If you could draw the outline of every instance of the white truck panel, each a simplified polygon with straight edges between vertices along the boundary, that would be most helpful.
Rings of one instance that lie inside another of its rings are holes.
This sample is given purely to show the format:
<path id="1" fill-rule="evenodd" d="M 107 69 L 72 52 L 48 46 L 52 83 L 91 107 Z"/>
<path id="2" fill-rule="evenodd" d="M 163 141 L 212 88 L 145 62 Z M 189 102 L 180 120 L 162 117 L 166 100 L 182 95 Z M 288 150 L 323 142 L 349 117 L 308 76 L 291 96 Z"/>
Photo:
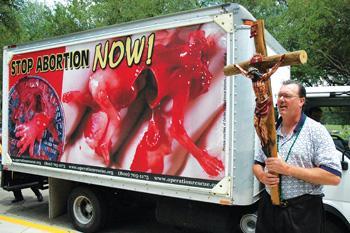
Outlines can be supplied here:
<path id="1" fill-rule="evenodd" d="M 126 178 L 117 174 L 125 172 L 112 167 L 107 169 L 101 168 L 103 161 L 98 166 L 86 167 L 75 164 L 70 164 L 69 160 L 64 159 L 65 163 L 52 161 L 26 160 L 18 157 L 14 163 L 9 156 L 3 156 L 2 163 L 10 170 L 41 175 L 56 178 L 123 189 L 200 201 L 233 205 L 248 205 L 255 202 L 260 188 L 252 173 L 253 156 L 257 147 L 256 136 L 253 125 L 254 96 L 250 81 L 242 77 L 229 77 L 224 80 L 222 97 L 226 107 L 223 115 L 219 118 L 222 123 L 216 127 L 224 129 L 221 142 L 215 144 L 223 144 L 223 160 L 225 167 L 220 183 L 209 175 L 203 175 L 204 180 L 190 179 L 181 184 L 182 177 L 177 176 L 176 172 L 171 176 L 157 177 L 161 182 L 147 180 L 149 173 L 143 174 L 126 172 Z M 77 48 L 84 48 L 85 44 L 90 46 L 101 41 L 131 35 L 137 37 L 145 33 L 194 25 L 205 24 L 204 28 L 210 23 L 224 30 L 226 43 L 226 64 L 236 63 L 250 58 L 255 53 L 253 40 L 249 38 L 249 27 L 242 25 L 242 19 L 255 19 L 244 8 L 236 4 L 229 4 L 197 11 L 193 11 L 138 21 L 70 35 L 52 39 L 5 48 L 4 52 L 3 113 L 3 152 L 9 153 L 8 127 L 9 123 L 9 76 L 10 72 L 9 67 L 11 59 L 15 56 L 27 53 L 33 53 L 62 47 L 66 47 L 71 51 Z M 272 78 L 272 85 L 274 92 L 278 89 L 282 81 L 289 78 L 289 67 L 280 69 Z M 270 55 L 286 51 L 267 33 L 268 52 Z M 191 174 L 195 176 L 198 172 L 191 173 L 191 168 L 198 166 L 192 156 L 188 161 L 188 165 L 183 171 L 187 174 Z M 216 181 L 216 186 L 205 189 L 205 180 Z M 203 185 L 192 185 L 204 182 Z M 84 71 L 86 76 L 89 71 Z M 176 183 L 171 179 L 177 179 Z M 221 27 L 221 23 L 226 25 Z"/>

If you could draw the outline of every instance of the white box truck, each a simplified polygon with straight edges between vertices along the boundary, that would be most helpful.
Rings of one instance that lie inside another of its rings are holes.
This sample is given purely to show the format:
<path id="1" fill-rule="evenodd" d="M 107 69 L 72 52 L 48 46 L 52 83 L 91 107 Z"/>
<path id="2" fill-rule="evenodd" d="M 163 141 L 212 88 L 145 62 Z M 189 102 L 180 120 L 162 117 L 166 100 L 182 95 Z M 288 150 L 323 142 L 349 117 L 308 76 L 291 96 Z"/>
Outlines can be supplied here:
<path id="1" fill-rule="evenodd" d="M 250 26 L 244 22 L 255 20 L 249 12 L 238 4 L 227 4 L 218 6 L 127 23 L 26 44 L 4 47 L 3 78 L 3 132 L 2 137 L 3 149 L 2 162 L 4 171 L 36 176 L 47 177 L 49 185 L 49 217 L 58 216 L 67 210 L 75 227 L 82 232 L 96 232 L 105 222 L 108 216 L 113 216 L 108 203 L 128 198 L 150 198 L 156 202 L 156 217 L 161 222 L 212 232 L 254 232 L 256 204 L 263 186 L 254 178 L 251 168 L 258 142 L 253 126 L 254 96 L 250 81 L 244 78 L 224 77 L 223 66 L 250 59 L 255 52 L 254 42 L 250 35 Z M 275 94 L 283 81 L 290 78 L 290 67 L 282 67 L 272 76 L 272 87 Z M 266 32 L 268 54 L 272 55 L 286 52 L 276 40 Z"/>

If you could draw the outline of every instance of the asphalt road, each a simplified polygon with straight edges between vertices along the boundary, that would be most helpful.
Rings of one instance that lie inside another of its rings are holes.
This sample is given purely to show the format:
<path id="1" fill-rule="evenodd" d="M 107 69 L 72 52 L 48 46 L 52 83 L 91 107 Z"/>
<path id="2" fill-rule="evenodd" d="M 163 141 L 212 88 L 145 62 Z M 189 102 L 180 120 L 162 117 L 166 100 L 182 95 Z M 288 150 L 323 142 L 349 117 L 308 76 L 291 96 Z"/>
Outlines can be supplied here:
<path id="1" fill-rule="evenodd" d="M 12 218 L 37 224 L 38 226 L 42 225 L 62 228 L 68 232 L 76 232 L 69 220 L 67 214 L 58 217 L 54 219 L 48 219 L 48 190 L 42 191 L 44 198 L 44 202 L 38 202 L 33 192 L 29 189 L 23 190 L 24 201 L 17 203 L 10 203 L 13 198 L 13 194 L 2 189 L 0 189 L 0 216 L 6 216 Z M 112 215 L 112 221 L 106 228 L 99 232 L 100 233 L 147 233 L 183 233 L 187 231 L 183 229 L 177 229 L 173 227 L 157 223 L 154 217 L 153 209 L 141 208 L 136 207 L 124 215 L 122 219 L 115 219 L 115 222 Z M 36 233 L 40 232 L 41 233 L 47 231 L 38 231 L 34 229 L 29 229 L 28 231 L 18 230 L 10 231 L 8 225 L 0 223 L 0 232 L 5 233 L 21 233 L 25 232 Z"/>

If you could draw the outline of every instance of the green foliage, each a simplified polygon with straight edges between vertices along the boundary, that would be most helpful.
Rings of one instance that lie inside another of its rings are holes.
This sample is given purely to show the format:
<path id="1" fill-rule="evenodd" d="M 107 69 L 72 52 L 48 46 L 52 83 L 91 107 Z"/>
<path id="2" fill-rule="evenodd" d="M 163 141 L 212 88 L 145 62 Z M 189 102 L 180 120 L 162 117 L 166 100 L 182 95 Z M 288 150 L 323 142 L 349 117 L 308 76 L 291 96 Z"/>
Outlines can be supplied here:
<path id="1" fill-rule="evenodd" d="M 199 3 L 197 1 L 193 0 L 184 1 L 180 0 L 174 0 L 170 1 L 166 0 L 145 0 L 141 1 L 137 0 L 122 0 L 118 1 L 110 0 L 106 0 L 104 1 L 96 1 L 96 4 L 92 6 L 91 11 L 92 16 L 97 26 L 102 26 L 125 22 L 153 17 L 185 10 L 197 8 L 199 7 Z"/>
<path id="2" fill-rule="evenodd" d="M 4 45 L 13 43 L 14 40 L 19 36 L 20 32 L 20 25 L 17 20 L 16 17 L 16 10 L 18 9 L 18 5 L 16 1 L 10 0 L 1 0 L 0 3 L 0 43 L 1 49 Z M 2 59 L 2 52 L 0 56 Z"/>
<path id="3" fill-rule="evenodd" d="M 22 41 L 30 41 L 43 39 L 55 36 L 58 36 L 88 29 L 95 27 L 89 14 L 87 14 L 93 1 L 85 1 L 73 0 L 66 6 L 61 3 L 57 3 L 52 9 L 40 3 L 32 2 L 26 2 L 21 8 L 18 18 L 24 31 Z"/>
<path id="4" fill-rule="evenodd" d="M 308 54 L 308 63 L 303 66 L 297 66 L 292 68 L 292 76 L 309 85 L 322 84 L 326 82 L 330 85 L 350 85 L 350 68 L 349 70 L 350 61 L 349 57 L 350 47 L 349 39 L 350 27 L 348 26 L 350 22 L 350 0 L 336 0 L 332 1 L 326 0 L 311 1 L 301 0 L 288 0 L 288 5 L 282 4 L 276 5 L 275 8 L 279 8 L 275 14 L 266 15 L 266 24 L 267 28 L 287 50 L 292 51 L 301 49 L 305 49 Z"/>
<path id="5" fill-rule="evenodd" d="M 19 36 L 20 32 L 20 26 L 16 18 L 16 11 L 19 7 L 20 4 L 22 4 L 22 1 L 6 0 L 1 0 L 0 3 L 0 58 L 0 78 L 2 75 L 3 66 L 2 68 L 3 60 L 3 55 L 2 48 L 6 45 L 12 44 L 15 40 L 16 41 Z M 2 96 L 2 87 L 0 90 L 0 96 Z M 2 78 L 1 78 L 0 82 L 2 85 Z M 1 98 L 0 102 L 2 102 Z M 1 103 L 0 106 L 1 108 Z M 1 118 L 1 113 L 0 116 Z"/>
<path id="6" fill-rule="evenodd" d="M 348 106 L 343 106 L 339 107 L 322 107 L 323 115 L 322 119 L 328 124 L 337 125 L 349 125 L 350 127 L 350 107 Z"/>
<path id="7" fill-rule="evenodd" d="M 346 140 L 348 140 L 350 136 L 350 107 L 348 106 L 343 106 L 339 107 L 321 107 L 321 108 L 323 112 L 321 121 L 331 133 L 331 134 L 335 134 L 341 137 Z"/>
<path id="8" fill-rule="evenodd" d="M 350 52 L 350 26 L 350 0 L 336 0 L 332 1 L 326 0 L 311 1 L 303 0 L 281 0 L 277 1 L 269 0 L 239 0 L 234 1 L 244 6 L 257 18 L 264 19 L 267 30 L 289 51 L 293 51 L 303 49 L 307 51 L 308 55 L 308 63 L 305 65 L 292 67 L 292 77 L 297 79 L 308 85 L 323 85 L 326 83 L 329 85 L 350 85 L 350 58 L 348 55 Z M 224 2 L 233 2 L 225 0 Z"/>
<path id="9" fill-rule="evenodd" d="M 20 37 L 17 39 L 19 40 L 14 42 L 19 43 L 37 40 L 48 37 L 51 33 L 51 25 L 48 20 L 52 15 L 51 9 L 42 4 L 36 4 L 29 2 L 25 2 L 21 7 L 17 16 L 17 20 L 20 25 L 21 31 Z"/>
<path id="10" fill-rule="evenodd" d="M 63 3 L 56 2 L 53 7 L 49 7 L 35 1 L 13 0 L 1 0 L 0 11 L 0 46 L 38 40 L 93 28 L 152 17 L 224 3 L 236 2 L 244 6 L 257 18 L 264 19 L 266 27 L 288 51 L 304 49 L 308 52 L 309 59 L 306 65 L 292 67 L 292 77 L 296 78 L 309 85 L 328 83 L 329 85 L 344 84 L 350 85 L 350 59 L 348 55 L 350 51 L 349 37 L 350 33 L 350 0 L 336 0 L 332 1 L 326 0 L 311 1 L 303 0 L 232 0 L 141 0 L 68 0 Z M 0 58 L 2 63 L 2 52 Z"/>

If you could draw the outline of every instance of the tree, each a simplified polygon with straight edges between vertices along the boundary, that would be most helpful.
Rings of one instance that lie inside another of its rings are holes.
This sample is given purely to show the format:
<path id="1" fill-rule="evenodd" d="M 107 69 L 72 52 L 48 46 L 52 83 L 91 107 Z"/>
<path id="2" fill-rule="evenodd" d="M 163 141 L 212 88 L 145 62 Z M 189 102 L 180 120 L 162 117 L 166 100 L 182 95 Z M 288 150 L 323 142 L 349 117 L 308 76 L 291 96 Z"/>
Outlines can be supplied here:
<path id="1" fill-rule="evenodd" d="M 102 26 L 142 19 L 153 17 L 185 10 L 193 9 L 199 7 L 199 3 L 195 0 L 181 1 L 183 0 L 145 0 L 141 1 L 135 0 L 121 0 L 117 1 L 111 0 L 107 0 L 103 1 L 97 1 L 91 8 L 92 18 L 93 16 L 96 26 Z"/>
<path id="2" fill-rule="evenodd" d="M 308 85 L 350 85 L 350 58 L 348 55 L 350 51 L 349 34 L 350 36 L 350 16 L 350 0 L 336 0 L 332 1 L 326 0 L 311 1 L 301 0 L 237 0 L 236 2 L 241 4 L 247 8 L 257 18 L 264 19 L 267 30 L 289 51 L 304 49 L 309 55 L 308 63 L 302 66 L 298 66 L 292 67 L 292 77 L 297 79 Z M 225 0 L 224 3 L 234 2 Z"/>
<path id="3" fill-rule="evenodd" d="M 247 3 L 254 15 L 265 20 L 266 27 L 286 49 L 290 51 L 304 49 L 308 52 L 309 57 L 307 65 L 292 67 L 292 77 L 299 79 L 307 85 L 327 84 L 330 85 L 350 85 L 350 59 L 348 55 L 350 51 L 349 35 L 350 33 L 350 16 L 350 0 L 337 0 L 331 1 L 327 0 L 309 1 L 302 0 L 272 1 L 264 0 L 253 6 L 252 3 L 258 1 L 246 0 L 238 2 Z"/>
<path id="4" fill-rule="evenodd" d="M 350 59 L 347 55 L 350 51 L 349 35 L 350 29 L 348 26 L 350 22 L 350 0 L 337 0 L 333 1 L 323 0 L 315 1 L 293 0 L 289 0 L 286 9 L 277 16 L 268 17 L 269 22 L 268 27 L 280 42 L 289 50 L 304 49 L 308 52 L 309 58 L 308 64 L 292 68 L 293 74 L 305 83 L 309 85 L 316 84 L 324 84 L 325 81 L 330 85 L 350 85 L 350 71 L 349 67 L 350 63 Z"/>
<path id="5" fill-rule="evenodd" d="M 2 66 L 3 62 L 3 55 L 2 48 L 6 45 L 8 45 L 14 43 L 20 35 L 20 30 L 19 23 L 16 17 L 16 11 L 19 7 L 19 6 L 22 2 L 23 1 L 7 0 L 1 0 L 0 3 L 0 58 L 0 77 L 2 76 L 3 68 Z M 2 95 L 2 88 L 0 91 L 1 97 Z M 2 84 L 2 78 L 1 79 L 0 79 L 0 83 Z"/>
<path id="6" fill-rule="evenodd" d="M 350 0 L 320 0 L 316 1 L 296 0 L 192 0 L 185 1 L 179 0 L 121 0 L 117 1 L 111 0 L 70 0 L 65 4 L 58 3 L 53 7 L 49 7 L 37 2 L 18 0 L 1 0 L 0 11 L 0 45 L 11 44 L 37 40 L 107 25 L 132 21 L 166 14 L 224 3 L 235 2 L 242 4 L 257 18 L 265 19 L 266 28 L 289 51 L 304 49 L 308 52 L 309 60 L 307 65 L 292 67 L 292 77 L 297 78 L 308 85 L 322 84 L 326 83 L 330 85 L 350 85 L 350 59 L 348 55 L 350 51 L 349 35 L 350 31 L 350 16 Z"/>
<path id="7" fill-rule="evenodd" d="M 89 14 L 89 9 L 94 1 L 85 1 L 73 0 L 67 4 L 69 5 L 64 5 L 61 3 L 56 3 L 53 7 L 49 7 L 41 3 L 35 2 L 29 2 L 29 1 L 22 5 L 18 17 L 24 32 L 22 41 L 33 41 L 76 32 L 93 28 L 96 26 L 92 21 L 91 14 Z"/>

